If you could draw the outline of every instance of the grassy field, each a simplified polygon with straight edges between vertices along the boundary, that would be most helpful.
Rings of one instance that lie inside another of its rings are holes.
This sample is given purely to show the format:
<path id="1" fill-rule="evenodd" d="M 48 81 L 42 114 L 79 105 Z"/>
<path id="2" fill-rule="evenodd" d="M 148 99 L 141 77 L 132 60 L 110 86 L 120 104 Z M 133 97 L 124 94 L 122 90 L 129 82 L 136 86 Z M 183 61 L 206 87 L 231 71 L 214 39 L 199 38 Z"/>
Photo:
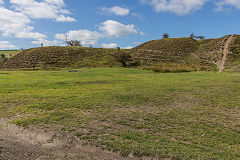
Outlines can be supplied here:
<path id="1" fill-rule="evenodd" d="M 120 151 L 123 156 L 126 156 L 130 153 L 138 157 L 145 156 L 156 156 L 160 158 L 185 159 L 240 159 L 240 77 L 239 73 L 223 73 L 219 74 L 212 72 L 170 73 L 165 74 L 161 73 L 153 73 L 153 71 L 122 68 L 97 68 L 93 69 L 83 69 L 79 72 L 74 73 L 66 71 L 0 71 L 0 117 L 11 118 L 13 123 L 23 126 L 31 125 L 40 127 L 61 129 L 64 132 L 71 132 L 75 134 L 85 143 L 105 149 L 112 150 L 116 152 Z"/>
<path id="2" fill-rule="evenodd" d="M 16 55 L 22 51 L 17 50 L 7 51 L 1 51 L 0 49 L 0 54 L 4 54 L 7 58 L 10 58 Z"/>

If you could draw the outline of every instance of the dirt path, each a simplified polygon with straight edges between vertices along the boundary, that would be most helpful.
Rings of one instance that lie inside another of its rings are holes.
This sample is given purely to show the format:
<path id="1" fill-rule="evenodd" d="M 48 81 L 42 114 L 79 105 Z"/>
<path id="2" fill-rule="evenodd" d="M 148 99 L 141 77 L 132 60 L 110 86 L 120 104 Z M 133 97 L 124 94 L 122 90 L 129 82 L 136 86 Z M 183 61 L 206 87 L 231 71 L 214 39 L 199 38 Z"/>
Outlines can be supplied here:
<path id="1" fill-rule="evenodd" d="M 94 147 L 86 146 L 81 145 L 81 143 L 78 138 L 72 135 L 64 135 L 52 132 L 47 132 L 42 130 L 36 129 L 25 129 L 12 124 L 9 124 L 7 120 L 3 119 L 0 119 L 0 160 L 82 160 L 80 159 L 87 160 L 122 160 L 126 159 L 130 160 L 134 160 L 135 158 L 128 157 L 126 158 L 121 157 L 119 154 L 108 151 L 103 151 L 99 149 Z"/>
<path id="2" fill-rule="evenodd" d="M 225 44 L 224 43 L 223 53 L 223 57 L 221 61 L 219 62 L 218 67 L 219 71 L 217 72 L 219 73 L 223 71 L 225 67 L 225 63 L 227 58 L 227 56 L 230 51 L 229 52 L 229 47 L 232 42 L 234 39 L 234 35 L 231 35 L 227 40 Z"/>

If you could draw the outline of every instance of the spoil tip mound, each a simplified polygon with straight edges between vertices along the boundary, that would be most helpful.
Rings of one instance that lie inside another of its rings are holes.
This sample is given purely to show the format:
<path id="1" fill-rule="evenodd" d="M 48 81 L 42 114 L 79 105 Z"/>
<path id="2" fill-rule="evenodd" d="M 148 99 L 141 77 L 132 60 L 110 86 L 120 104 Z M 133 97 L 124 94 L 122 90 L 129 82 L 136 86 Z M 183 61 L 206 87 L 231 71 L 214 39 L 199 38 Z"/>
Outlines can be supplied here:
<path id="1" fill-rule="evenodd" d="M 134 58 L 147 63 L 162 62 L 174 62 L 172 63 L 180 62 L 184 62 L 185 59 L 193 52 L 197 49 L 198 45 L 198 41 L 188 38 L 165 38 L 167 39 L 156 40 L 150 41 L 138 46 L 139 47 L 134 48 L 133 52 L 133 56 Z"/>
<path id="2" fill-rule="evenodd" d="M 110 63 L 112 63 L 110 54 L 117 51 L 110 49 L 99 49 L 95 48 L 75 47 L 44 47 L 40 48 L 35 48 L 26 50 L 11 58 L 4 64 L 3 68 L 7 69 L 38 68 L 42 69 L 43 68 L 69 68 L 74 67 L 93 66 L 110 65 Z"/>

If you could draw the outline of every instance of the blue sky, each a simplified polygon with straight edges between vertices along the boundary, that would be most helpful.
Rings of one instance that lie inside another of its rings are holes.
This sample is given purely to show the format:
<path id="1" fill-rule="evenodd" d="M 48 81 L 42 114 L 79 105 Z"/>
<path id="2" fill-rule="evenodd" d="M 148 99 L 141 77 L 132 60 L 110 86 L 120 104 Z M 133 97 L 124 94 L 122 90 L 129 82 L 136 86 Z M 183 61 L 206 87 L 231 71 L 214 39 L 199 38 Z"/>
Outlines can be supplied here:
<path id="1" fill-rule="evenodd" d="M 163 33 L 167 33 L 172 37 L 185 37 L 193 33 L 197 35 L 203 35 L 207 38 L 211 38 L 220 37 L 229 34 L 238 34 L 240 31 L 240 23 L 239 19 L 240 11 L 240 0 L 67 0 L 0 0 L 0 49 L 13 49 L 39 47 L 42 42 L 45 46 L 52 45 L 63 45 L 67 35 L 68 39 L 76 40 L 80 40 L 84 46 L 92 45 L 95 47 L 102 47 L 107 48 L 112 47 L 131 48 L 141 43 L 155 39 L 160 39 Z"/>

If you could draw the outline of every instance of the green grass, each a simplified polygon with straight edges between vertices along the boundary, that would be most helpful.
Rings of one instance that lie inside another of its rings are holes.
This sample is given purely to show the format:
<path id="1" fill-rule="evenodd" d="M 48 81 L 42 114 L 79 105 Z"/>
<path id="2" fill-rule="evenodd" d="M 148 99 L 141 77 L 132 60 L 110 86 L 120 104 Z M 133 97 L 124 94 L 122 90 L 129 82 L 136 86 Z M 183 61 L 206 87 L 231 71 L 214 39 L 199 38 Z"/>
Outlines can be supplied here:
<path id="1" fill-rule="evenodd" d="M 153 66 L 143 66 L 140 68 L 144 69 L 153 70 L 151 71 L 162 73 L 177 73 L 186 72 L 201 71 L 205 71 L 208 69 L 203 67 L 204 66 L 190 64 L 182 63 L 183 64 L 171 63 L 164 63 L 166 64 L 161 64 Z"/>
<path id="2" fill-rule="evenodd" d="M 16 55 L 22 51 L 17 50 L 5 51 L 1 51 L 0 49 L 0 55 L 3 54 L 7 57 L 5 58 L 10 58 Z"/>
<path id="3" fill-rule="evenodd" d="M 145 156 L 156 156 L 160 158 L 185 159 L 240 159 L 240 127 L 239 123 L 240 109 L 240 77 L 239 73 L 224 73 L 218 74 L 214 72 L 206 72 L 170 73 L 166 74 L 153 72 L 148 70 L 144 70 L 121 68 L 97 68 L 93 69 L 81 69 L 84 71 L 73 73 L 66 71 L 0 71 L 0 117 L 11 118 L 13 123 L 23 126 L 31 125 L 41 127 L 49 127 L 59 129 L 66 132 L 72 132 L 78 136 L 84 143 L 99 147 L 103 149 L 112 150 L 126 156 L 131 153 L 138 157 Z"/>

